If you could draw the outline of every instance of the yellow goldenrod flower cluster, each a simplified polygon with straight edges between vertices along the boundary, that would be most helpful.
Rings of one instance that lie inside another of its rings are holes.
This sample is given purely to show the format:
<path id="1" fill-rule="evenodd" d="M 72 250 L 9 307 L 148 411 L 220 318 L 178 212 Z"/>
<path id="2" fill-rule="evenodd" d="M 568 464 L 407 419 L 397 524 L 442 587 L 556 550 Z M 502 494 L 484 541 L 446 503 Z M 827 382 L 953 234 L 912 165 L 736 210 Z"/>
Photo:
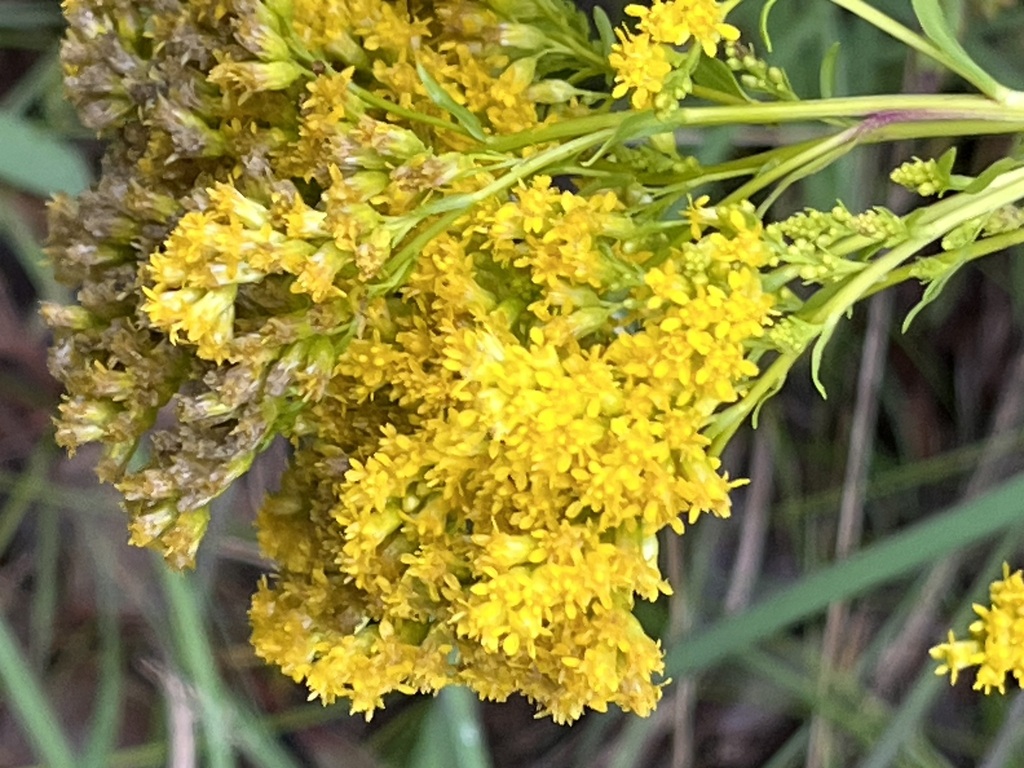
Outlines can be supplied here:
<path id="1" fill-rule="evenodd" d="M 368 717 L 389 692 L 433 691 L 459 682 L 494 700 L 521 692 L 561 723 L 609 706 L 649 714 L 660 697 L 661 649 L 633 616 L 634 601 L 671 592 L 658 570 L 656 535 L 707 514 L 728 516 L 730 482 L 703 432 L 720 406 L 737 401 L 757 374 L 754 348 L 772 322 L 776 296 L 762 287 L 762 270 L 775 265 L 777 252 L 748 204 L 693 209 L 677 221 L 659 222 L 630 185 L 575 173 L 600 157 L 603 138 L 495 144 L 608 108 L 615 95 L 578 87 L 615 74 L 584 19 L 554 0 L 437 2 L 423 19 L 386 0 L 168 0 L 154 4 L 109 0 L 67 0 L 69 32 L 63 55 L 69 90 L 87 124 L 112 140 L 95 190 L 53 202 L 51 250 L 60 277 L 77 288 L 78 306 L 44 308 L 56 338 L 52 367 L 67 387 L 57 437 L 64 445 L 103 444 L 99 473 L 124 494 L 133 543 L 157 548 L 177 568 L 192 564 L 213 502 L 275 438 L 290 442 L 289 467 L 257 517 L 259 543 L 279 569 L 261 583 L 251 609 L 255 651 L 327 702 L 343 696 Z M 656 50 L 694 40 L 710 55 L 718 38 L 734 35 L 715 3 L 656 4 L 640 21 Z M 606 164 L 638 151 L 613 147 Z M 678 156 L 650 150 L 669 164 Z"/>
<path id="2" fill-rule="evenodd" d="M 109 0 L 65 3 L 70 28 L 63 54 L 69 91 L 86 124 L 112 139 L 98 187 L 75 200 L 60 197 L 52 207 L 51 247 L 58 276 L 78 288 L 79 307 L 44 310 L 58 337 L 53 370 L 68 386 L 58 437 L 68 447 L 94 440 L 105 445 L 99 476 L 117 483 L 129 506 L 135 543 L 157 543 L 178 566 L 190 563 L 208 516 L 208 506 L 331 378 L 336 352 L 363 330 L 365 305 L 401 277 L 391 259 L 394 246 L 437 223 L 424 207 L 446 195 L 475 191 L 492 178 L 486 166 L 514 163 L 517 157 L 493 154 L 480 163 L 459 150 L 481 137 L 535 125 L 576 107 L 568 102 L 538 107 L 524 92 L 568 57 L 556 50 L 538 65 L 539 52 L 517 48 L 514 60 L 497 41 L 503 25 L 494 11 L 470 3 L 439 9 L 437 41 L 426 47 L 430 25 L 385 2 L 169 2 L 152 5 Z M 168 402 L 177 410 L 176 425 L 151 431 Z M 128 462 L 145 443 L 151 456 L 145 469 L 129 470 Z"/>
<path id="3" fill-rule="evenodd" d="M 929 654 L 941 664 L 935 671 L 940 675 L 949 674 L 951 684 L 955 684 L 961 670 L 977 666 L 973 688 L 988 694 L 994 689 L 1005 694 L 1006 676 L 1011 673 L 1020 686 L 1024 688 L 1024 572 L 1018 570 L 1011 573 L 1009 565 L 1003 564 L 1003 578 L 992 583 L 990 590 L 991 606 L 973 605 L 978 618 L 969 627 L 970 639 L 958 640 L 950 629 L 948 641 L 932 648 Z"/>
<path id="4" fill-rule="evenodd" d="M 613 30 L 601 11 L 588 18 L 565 0 L 439 0 L 425 5 L 388 0 L 64 0 L 68 31 L 62 54 L 68 92 L 86 125 L 108 140 L 100 181 L 79 198 L 58 197 L 51 206 L 51 252 L 57 276 L 74 289 L 76 304 L 42 309 L 55 337 L 51 369 L 66 387 L 56 438 L 67 448 L 100 443 L 99 475 L 123 494 L 132 543 L 157 549 L 174 568 L 192 566 L 214 503 L 274 441 L 287 442 L 288 467 L 255 521 L 260 547 L 277 568 L 259 583 L 250 611 L 255 651 L 327 702 L 342 698 L 369 717 L 390 692 L 431 692 L 460 683 L 493 700 L 522 692 L 559 723 L 611 705 L 647 715 L 661 696 L 662 651 L 633 614 L 635 601 L 671 593 L 658 568 L 658 536 L 709 515 L 728 516 L 731 481 L 717 458 L 736 427 L 781 384 L 794 360 L 816 340 L 815 376 L 823 343 L 857 301 L 892 278 L 930 280 L 927 302 L 957 263 L 934 260 L 917 272 L 903 263 L 934 240 L 948 250 L 1020 229 L 1024 170 L 999 166 L 981 182 L 951 175 L 952 158 L 902 167 L 895 179 L 923 193 L 965 192 L 905 218 L 879 207 L 854 215 L 842 205 L 765 224 L 761 217 L 791 183 L 839 158 L 878 127 L 913 133 L 914 109 L 887 101 L 884 120 L 845 127 L 862 112 L 856 99 L 799 103 L 798 120 L 816 119 L 844 132 L 705 167 L 681 154 L 672 131 L 681 126 L 778 123 L 796 98 L 784 74 L 754 56 L 725 18 L 734 1 L 674 0 L 625 8 L 636 28 Z M 981 687 L 997 687 L 1014 663 L 1010 598 L 1021 590 L 1018 572 L 967 640 L 939 647 L 950 671 L 982 663 Z M 920 118 L 929 137 L 946 114 L 955 126 L 975 126 L 948 102 Z M 714 205 L 705 190 L 746 177 Z M 804 301 L 786 285 L 800 281 L 823 289 Z M 689 94 L 712 105 L 676 110 Z M 724 40 L 726 63 L 708 64 Z M 743 89 L 778 102 L 762 107 Z M 759 209 L 748 199 L 771 187 Z"/>
<path id="5" fill-rule="evenodd" d="M 585 706 L 604 711 L 607 701 L 646 714 L 660 695 L 651 678 L 661 670 L 661 652 L 631 615 L 635 593 L 649 600 L 669 591 L 658 571 L 656 533 L 667 525 L 682 531 L 679 513 L 728 515 L 728 482 L 700 432 L 710 415 L 758 371 L 744 348 L 770 321 L 772 298 L 761 290 L 757 269 L 771 258 L 753 223 L 734 211 L 735 228 L 662 253 L 624 251 L 608 232 L 627 232 L 630 224 L 614 198 L 558 192 L 541 176 L 502 205 L 480 207 L 460 229 L 427 245 L 399 300 L 380 299 L 368 308 L 366 331 L 341 353 L 325 396 L 310 406 L 284 487 L 265 505 L 258 522 L 262 549 L 282 565 L 278 579 L 261 587 L 252 612 L 256 650 L 324 698 L 351 697 L 355 710 L 372 709 L 389 690 L 433 690 L 446 682 L 463 682 L 496 700 L 521 690 L 561 721 L 578 718 Z M 359 672 L 367 657 L 378 660 L 372 677 Z M 613 305 L 599 297 L 619 289 L 625 298 Z"/>
<path id="6" fill-rule="evenodd" d="M 733 41 L 739 39 L 739 30 L 724 20 L 728 7 L 715 0 L 654 0 L 651 6 L 631 4 L 625 7 L 626 14 L 637 18 L 636 32 L 615 31 L 620 41 L 613 45 L 609 59 L 615 70 L 616 85 L 613 94 L 617 98 L 629 93 L 632 106 L 638 110 L 653 105 L 661 109 L 668 109 L 686 95 L 692 86 L 690 77 L 696 64 L 700 51 L 714 57 L 720 40 Z M 682 52 L 675 49 L 690 44 L 688 51 Z M 659 93 L 669 98 L 659 98 Z"/>

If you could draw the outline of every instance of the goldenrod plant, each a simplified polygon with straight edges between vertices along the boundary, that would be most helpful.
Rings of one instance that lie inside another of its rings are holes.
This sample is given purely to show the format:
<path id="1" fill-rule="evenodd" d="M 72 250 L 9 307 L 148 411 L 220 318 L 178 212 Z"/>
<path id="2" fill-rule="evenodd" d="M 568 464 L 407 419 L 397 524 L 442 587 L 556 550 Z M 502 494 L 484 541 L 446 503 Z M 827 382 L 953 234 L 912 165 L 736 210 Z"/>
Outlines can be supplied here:
<path id="1" fill-rule="evenodd" d="M 626 6 L 626 23 L 615 29 L 599 7 L 589 17 L 563 0 L 438 0 L 431 4 L 377 0 L 64 0 L 69 27 L 62 51 L 66 88 L 84 124 L 108 141 L 101 179 L 89 192 L 53 200 L 49 250 L 57 276 L 76 291 L 77 303 L 43 307 L 55 337 L 51 368 L 66 387 L 56 437 L 65 448 L 100 443 L 99 477 L 122 492 L 133 544 L 157 549 L 174 569 L 193 566 L 212 505 L 275 440 L 289 443 L 288 468 L 256 519 L 260 547 L 277 568 L 259 583 L 250 610 L 254 650 L 327 703 L 341 697 L 369 717 L 389 692 L 432 692 L 459 683 L 494 701 L 522 693 L 559 723 L 614 706 L 647 716 L 664 687 L 662 650 L 634 615 L 635 602 L 672 592 L 658 566 L 658 536 L 730 513 L 731 479 L 719 460 L 725 446 L 808 353 L 816 383 L 825 345 L 839 322 L 865 297 L 906 280 L 924 283 L 926 304 L 962 264 L 1024 241 L 1024 162 L 1014 150 L 974 177 L 954 173 L 956 138 L 1024 131 L 1024 95 L 995 81 L 960 49 L 935 0 L 913 2 L 923 35 L 858 0 L 831 0 L 959 77 L 977 92 L 799 99 L 785 73 L 758 56 L 728 18 L 737 1 L 673 0 Z M 911 214 L 843 205 L 774 216 L 782 192 L 862 145 L 949 136 L 949 151 L 894 168 L 892 179 L 921 197 Z M 1002 582 L 967 646 L 952 639 L 934 652 L 951 672 L 980 663 L 979 686 L 1002 690 L 1005 672 L 1021 673 L 1019 630 L 995 629 L 1019 620 L 1020 572 Z M 795 123 L 819 127 L 805 139 L 705 166 L 678 148 L 677 130 Z"/>

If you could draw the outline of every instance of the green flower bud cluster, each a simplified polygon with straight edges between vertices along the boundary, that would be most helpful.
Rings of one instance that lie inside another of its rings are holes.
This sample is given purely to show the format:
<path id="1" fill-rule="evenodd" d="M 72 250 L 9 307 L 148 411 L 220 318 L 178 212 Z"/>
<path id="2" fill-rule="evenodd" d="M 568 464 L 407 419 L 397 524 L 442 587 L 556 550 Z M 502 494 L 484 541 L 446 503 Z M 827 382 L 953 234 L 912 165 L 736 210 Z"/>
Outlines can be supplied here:
<path id="1" fill-rule="evenodd" d="M 1016 205 L 1008 204 L 986 214 L 964 222 L 952 230 L 943 237 L 941 243 L 943 249 L 948 251 L 961 248 L 979 239 L 1019 230 L 1024 226 L 1024 209 Z"/>
<path id="2" fill-rule="evenodd" d="M 903 219 L 888 209 L 878 206 L 854 215 L 840 203 L 833 207 L 830 213 L 831 218 L 840 229 L 845 229 L 848 235 L 858 235 L 871 241 L 888 247 L 906 239 L 909 233 L 906 224 Z"/>
<path id="3" fill-rule="evenodd" d="M 820 325 L 809 323 L 795 316 L 789 316 L 781 319 L 766 333 L 765 342 L 770 348 L 785 354 L 799 354 L 805 350 L 821 331 Z"/>
<path id="4" fill-rule="evenodd" d="M 785 100 L 793 100 L 797 99 L 785 71 L 768 63 L 755 55 L 753 47 L 745 42 L 731 41 L 725 45 L 725 62 L 731 71 L 739 75 L 739 83 L 750 92 L 762 93 L 776 99 Z"/>
<path id="5" fill-rule="evenodd" d="M 647 143 L 635 146 L 617 145 L 609 154 L 609 161 L 621 166 L 625 173 L 627 169 L 633 173 L 639 172 L 656 177 L 668 177 L 676 180 L 700 176 L 701 168 L 697 159 L 691 156 L 680 156 L 678 152 L 667 152 L 657 146 Z"/>
<path id="6" fill-rule="evenodd" d="M 986 217 L 982 229 L 982 236 L 991 237 L 996 235 L 1021 229 L 1024 225 L 1024 206 L 1009 204 L 996 209 Z"/>
<path id="7" fill-rule="evenodd" d="M 915 158 L 902 164 L 891 172 L 890 179 L 895 183 L 922 196 L 929 196 L 940 195 L 952 188 L 952 183 L 950 171 L 954 154 L 948 153 L 939 160 L 932 159 L 924 160 Z"/>
<path id="8" fill-rule="evenodd" d="M 767 226 L 766 231 L 778 250 L 780 261 L 799 267 L 799 276 L 804 282 L 826 284 L 841 280 L 864 268 L 864 262 L 847 258 L 846 254 L 852 252 L 850 245 L 855 242 L 856 252 L 873 242 L 882 245 L 899 241 L 906 236 L 906 225 L 898 216 L 883 208 L 877 208 L 854 215 L 841 204 L 837 204 L 829 212 L 809 209 Z"/>

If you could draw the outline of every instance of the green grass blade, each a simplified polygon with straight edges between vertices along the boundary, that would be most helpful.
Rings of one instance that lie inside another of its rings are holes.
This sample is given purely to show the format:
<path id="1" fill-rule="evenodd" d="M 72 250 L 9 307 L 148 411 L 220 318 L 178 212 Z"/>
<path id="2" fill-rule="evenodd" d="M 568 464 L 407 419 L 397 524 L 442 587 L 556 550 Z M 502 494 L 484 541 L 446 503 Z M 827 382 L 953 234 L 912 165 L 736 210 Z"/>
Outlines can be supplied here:
<path id="1" fill-rule="evenodd" d="M 948 553 L 973 544 L 1008 528 L 1020 525 L 1024 514 L 1024 475 L 1020 475 L 986 495 L 962 504 L 862 550 L 849 558 L 807 576 L 794 585 L 762 601 L 747 611 L 722 620 L 682 640 L 666 653 L 666 674 L 675 677 L 693 675 L 769 637 L 800 620 L 816 614 L 833 601 L 847 599 L 902 575 Z M 622 741 L 644 738 L 652 726 L 652 720 L 633 719 L 627 723 Z M 625 768 L 634 764 L 628 755 L 621 752 L 614 768 Z"/>
<path id="2" fill-rule="evenodd" d="M 32 597 L 30 615 L 31 639 L 31 656 L 36 669 L 42 670 L 46 659 L 50 656 L 53 645 L 54 621 L 57 612 L 59 577 L 58 571 L 60 547 L 59 511 L 56 507 L 48 506 L 40 509 L 36 517 L 36 530 L 37 540 L 34 559 L 35 573 L 35 586 Z"/>
<path id="3" fill-rule="evenodd" d="M 0 30 L 33 30 L 45 27 L 62 27 L 64 23 L 59 4 L 55 3 L 45 3 L 34 0 L 3 0 L 0 4 Z"/>
<path id="4" fill-rule="evenodd" d="M 796 584 L 765 600 L 744 613 L 725 619 L 686 639 L 666 654 L 667 674 L 675 676 L 697 672 L 746 647 L 802 619 L 817 613 L 833 601 L 847 599 L 904 574 L 950 552 L 963 548 L 1013 526 L 1020 525 L 1024 517 L 1024 474 L 990 493 L 940 514 L 864 549 L 849 558 L 809 575 Z"/>
<path id="5" fill-rule="evenodd" d="M 90 171 L 78 151 L 53 133 L 18 115 L 10 112 L 0 112 L 0 182 L 33 194 L 46 197 L 55 192 L 65 192 L 73 195 L 81 193 L 89 186 L 91 178 Z"/>
<path id="6" fill-rule="evenodd" d="M 61 88 L 61 69 L 57 51 L 53 49 L 40 57 L 28 72 L 17 80 L 7 91 L 0 102 L 0 112 L 20 115 L 27 111 L 32 104 L 52 90 Z"/>
<path id="7" fill-rule="evenodd" d="M 463 686 L 449 686 L 441 691 L 433 703 L 423 723 L 412 763 L 413 768 L 492 768 L 484 739 L 477 698 Z"/>
<path id="8" fill-rule="evenodd" d="M 480 703 L 477 697 L 466 688 L 461 686 L 450 686 L 442 691 L 438 698 L 438 703 L 451 731 L 451 735 L 457 746 L 455 755 L 457 768 L 491 768 L 491 761 L 488 754 L 480 712 Z"/>
<path id="9" fill-rule="evenodd" d="M 10 483 L 0 485 L 0 489 L 8 491 L 6 502 L 0 512 L 0 555 L 4 554 L 33 503 L 48 489 L 46 479 L 52 459 L 53 451 L 49 441 L 43 441 L 34 450 L 27 466 L 21 475 L 10 475 Z"/>
<path id="10" fill-rule="evenodd" d="M 804 765 L 804 758 L 810 741 L 810 728 L 809 724 L 804 724 L 774 753 L 770 759 L 762 768 L 785 768 Z"/>
<path id="11" fill-rule="evenodd" d="M 947 679 L 936 676 L 930 662 L 924 668 L 913 688 L 902 700 L 890 719 L 886 729 L 876 738 L 871 751 L 863 760 L 857 768 L 885 768 L 892 764 L 902 748 L 919 736 L 928 710 L 940 690 L 948 684 Z M 977 571 L 977 577 L 962 606 L 953 619 L 953 626 L 965 626 L 974 616 L 971 597 L 980 602 L 987 596 L 990 582 L 1000 571 L 1000 566 L 1020 543 L 1020 537 L 1014 536 L 1002 540 Z"/>
<path id="12" fill-rule="evenodd" d="M 21 725 L 32 747 L 48 768 L 74 768 L 78 765 L 71 747 L 61 729 L 57 719 L 46 698 L 44 691 L 35 677 L 27 660 L 21 653 L 14 635 L 4 617 L 0 615 L 0 679 L 12 712 Z"/>
<path id="13" fill-rule="evenodd" d="M 273 732 L 269 728 L 265 718 L 251 712 L 236 703 L 229 706 L 232 711 L 231 719 L 236 731 L 236 741 L 241 749 L 254 765 L 264 768 L 301 768 L 294 758 L 280 745 Z"/>
<path id="14" fill-rule="evenodd" d="M 213 768 L 230 768 L 234 764 L 230 725 L 220 704 L 222 698 L 220 680 L 202 617 L 200 605 L 192 585 L 192 574 L 175 573 L 161 560 L 155 558 L 154 566 L 157 570 L 168 604 L 171 632 L 183 667 L 191 684 L 195 686 L 197 695 L 202 708 L 202 721 L 207 764 Z"/>
<path id="15" fill-rule="evenodd" d="M 36 296 L 41 300 L 66 302 L 69 292 L 57 283 L 51 270 L 46 265 L 46 258 L 35 234 L 26 222 L 15 211 L 10 199 L 12 193 L 5 191 L 0 185 L 0 234 L 5 236 L 23 270 L 29 278 L 36 292 Z"/>
<path id="16" fill-rule="evenodd" d="M 301 768 L 278 742 L 270 725 L 236 701 L 224 687 L 214 661 L 213 651 L 205 629 L 196 574 L 181 574 L 173 572 L 158 558 L 154 564 L 160 573 L 172 617 L 172 629 L 183 666 L 196 689 L 203 712 L 203 723 L 208 765 L 215 767 L 233 765 L 234 747 L 239 747 L 254 764 L 263 768 Z"/>
<path id="17" fill-rule="evenodd" d="M 99 664 L 100 674 L 89 739 L 82 762 L 83 768 L 106 768 L 111 765 L 111 758 L 116 746 L 121 709 L 123 685 L 122 653 L 118 612 L 118 597 L 107 563 L 116 561 L 107 541 L 93 541 L 91 548 L 97 590 L 99 614 L 98 620 L 101 649 Z"/>

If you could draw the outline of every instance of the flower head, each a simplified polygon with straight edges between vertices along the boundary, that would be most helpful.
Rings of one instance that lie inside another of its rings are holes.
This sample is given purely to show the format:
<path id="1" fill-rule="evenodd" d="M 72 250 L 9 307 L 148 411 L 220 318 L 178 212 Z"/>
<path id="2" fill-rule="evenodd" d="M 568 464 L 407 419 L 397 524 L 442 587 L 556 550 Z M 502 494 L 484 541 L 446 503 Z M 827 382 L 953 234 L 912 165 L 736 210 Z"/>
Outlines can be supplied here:
<path id="1" fill-rule="evenodd" d="M 616 73 L 615 79 L 616 83 L 612 96 L 619 99 L 632 89 L 630 100 L 633 107 L 637 109 L 643 109 L 650 105 L 653 97 L 662 90 L 665 80 L 672 70 L 667 51 L 663 45 L 656 42 L 648 33 L 633 34 L 616 29 L 620 42 L 612 45 L 612 51 L 609 56 L 609 60 Z"/>
<path id="2" fill-rule="evenodd" d="M 739 38 L 739 29 L 724 21 L 726 10 L 721 3 L 711 0 L 670 0 L 666 2 L 655 0 L 650 7 L 632 4 L 625 7 L 626 13 L 639 19 L 637 27 L 640 31 L 649 34 L 654 41 L 676 46 L 683 45 L 692 38 L 700 45 L 708 56 L 714 56 L 719 40 L 733 41 Z"/>
<path id="3" fill-rule="evenodd" d="M 65 54 L 79 105 L 113 140 L 98 189 L 54 204 L 52 253 L 83 306 L 46 311 L 57 338 L 54 368 L 68 387 L 58 435 L 69 448 L 91 440 L 105 445 L 100 472 L 123 492 L 133 543 L 158 549 L 177 568 L 192 564 L 214 501 L 279 437 L 293 446 L 279 488 L 264 501 L 257 518 L 259 546 L 278 565 L 253 596 L 250 613 L 255 651 L 328 703 L 341 697 L 369 717 L 390 692 L 431 692 L 459 683 L 495 700 L 520 692 L 561 723 L 612 705 L 647 715 L 661 697 L 662 651 L 633 615 L 634 604 L 671 592 L 658 568 L 657 537 L 666 526 L 680 532 L 705 514 L 728 516 L 730 481 L 704 433 L 717 409 L 740 398 L 758 372 L 750 347 L 772 323 L 773 300 L 760 281 L 771 256 L 752 210 L 690 211 L 693 242 L 675 236 L 688 222 L 658 224 L 602 173 L 577 179 L 545 173 L 536 162 L 546 144 L 499 153 L 500 141 L 590 108 L 573 93 L 537 104 L 534 88 L 570 66 L 564 54 L 499 44 L 513 21 L 520 45 L 558 35 L 569 51 L 591 51 L 585 31 L 535 18 L 523 4 L 438 0 L 435 19 L 414 19 L 386 0 L 136 4 L 141 17 L 123 25 L 124 3 L 83 0 L 68 5 L 72 39 Z M 673 72 L 676 40 L 707 37 L 699 13 L 659 4 L 638 34 L 620 32 L 612 54 L 618 96 L 648 107 Z M 556 171 L 585 166 L 560 153 Z"/>
<path id="4" fill-rule="evenodd" d="M 951 629 L 947 641 L 930 649 L 930 656 L 940 662 L 935 674 L 949 674 L 952 684 L 956 683 L 960 670 L 977 667 L 973 688 L 989 694 L 994 689 L 1005 694 L 1006 677 L 1009 673 L 1016 679 L 1019 686 L 1024 688 L 1024 572 L 1018 570 L 1011 573 L 1009 565 L 1004 563 L 1003 578 L 991 584 L 989 606 L 973 605 L 978 618 L 969 627 L 969 638 L 958 641 Z"/>

